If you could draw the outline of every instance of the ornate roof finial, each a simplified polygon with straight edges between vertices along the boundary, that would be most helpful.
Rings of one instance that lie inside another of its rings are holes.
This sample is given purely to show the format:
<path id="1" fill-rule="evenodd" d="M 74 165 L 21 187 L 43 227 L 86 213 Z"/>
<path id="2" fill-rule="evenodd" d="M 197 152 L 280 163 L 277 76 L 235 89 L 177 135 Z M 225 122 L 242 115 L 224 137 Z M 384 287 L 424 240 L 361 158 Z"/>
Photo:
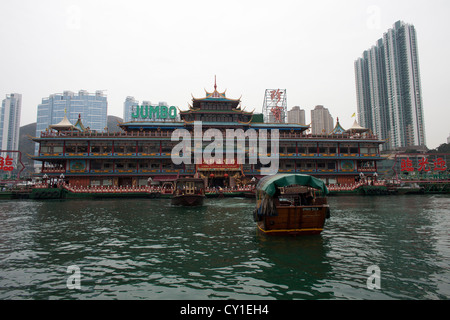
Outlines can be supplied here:
<path id="1" fill-rule="evenodd" d="M 216 74 L 215 76 L 215 80 L 214 89 L 217 90 L 216 79 Z"/>

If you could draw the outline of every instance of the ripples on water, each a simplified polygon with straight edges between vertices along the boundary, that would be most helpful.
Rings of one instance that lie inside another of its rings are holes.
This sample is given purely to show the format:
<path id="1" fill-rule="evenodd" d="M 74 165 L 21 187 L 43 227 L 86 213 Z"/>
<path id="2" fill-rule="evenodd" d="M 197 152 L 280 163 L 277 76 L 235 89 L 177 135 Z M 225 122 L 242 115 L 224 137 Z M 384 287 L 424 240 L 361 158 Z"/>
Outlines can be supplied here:
<path id="1" fill-rule="evenodd" d="M 450 225 L 450 198 L 446 196 L 399 196 L 395 197 L 338 197 L 329 199 L 332 210 L 332 218 L 326 222 L 326 228 L 322 235 L 298 238 L 282 237 L 267 237 L 258 234 L 252 218 L 253 201 L 245 199 L 209 199 L 203 208 L 184 208 L 172 207 L 169 200 L 25 201 L 0 201 L 0 299 L 290 299 L 448 299 L 450 295 L 450 238 L 448 232 Z M 81 290 L 70 290 L 66 288 L 67 267 L 77 265 L 81 271 Z M 367 267 L 377 265 L 381 270 L 381 290 L 367 289 Z"/>

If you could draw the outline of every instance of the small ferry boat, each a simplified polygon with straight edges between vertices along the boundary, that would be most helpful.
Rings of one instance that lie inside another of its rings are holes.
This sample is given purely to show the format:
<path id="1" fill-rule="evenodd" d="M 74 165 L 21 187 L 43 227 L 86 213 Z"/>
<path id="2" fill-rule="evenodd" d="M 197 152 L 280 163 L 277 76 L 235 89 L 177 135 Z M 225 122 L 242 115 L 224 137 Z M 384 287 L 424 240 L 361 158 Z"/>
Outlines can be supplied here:
<path id="1" fill-rule="evenodd" d="M 320 234 L 323 230 L 325 222 L 330 216 L 330 209 L 326 197 L 328 190 L 324 182 L 321 180 L 308 175 L 298 174 L 276 174 L 278 175 L 269 176 L 262 178 L 259 182 L 256 189 L 256 207 L 254 211 L 254 219 L 257 224 L 258 229 L 265 234 L 276 235 L 307 235 Z"/>
<path id="2" fill-rule="evenodd" d="M 400 194 L 420 194 L 424 193 L 424 188 L 423 188 L 417 183 L 404 183 L 397 186 L 396 189 L 399 195 Z"/>
<path id="3" fill-rule="evenodd" d="M 171 203 L 172 205 L 191 206 L 199 206 L 203 205 L 204 200 L 205 196 L 205 183 L 203 179 L 193 178 L 181 178 L 176 180 L 173 194 Z"/>

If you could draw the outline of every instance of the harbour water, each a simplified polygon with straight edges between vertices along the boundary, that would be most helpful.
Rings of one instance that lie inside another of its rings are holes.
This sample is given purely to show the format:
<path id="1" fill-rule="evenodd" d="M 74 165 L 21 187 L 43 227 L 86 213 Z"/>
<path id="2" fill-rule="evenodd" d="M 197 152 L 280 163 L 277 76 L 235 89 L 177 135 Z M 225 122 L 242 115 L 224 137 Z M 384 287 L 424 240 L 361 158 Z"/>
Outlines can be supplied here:
<path id="1" fill-rule="evenodd" d="M 280 300 L 303 299 L 450 299 L 450 197 L 446 195 L 410 195 L 406 196 L 365 197 L 361 196 L 330 197 L 331 219 L 327 220 L 324 232 L 320 236 L 294 237 L 270 237 L 258 234 L 252 215 L 254 201 L 241 198 L 207 199 L 204 207 L 198 208 L 171 207 L 170 200 L 159 199 L 31 201 L 0 201 L 0 299 L 202 299 L 275 299 Z M 73 275 L 67 272 L 73 265 L 79 269 L 79 289 L 68 289 L 68 279 Z M 374 266 L 379 268 L 379 278 L 375 279 L 368 269 Z"/>

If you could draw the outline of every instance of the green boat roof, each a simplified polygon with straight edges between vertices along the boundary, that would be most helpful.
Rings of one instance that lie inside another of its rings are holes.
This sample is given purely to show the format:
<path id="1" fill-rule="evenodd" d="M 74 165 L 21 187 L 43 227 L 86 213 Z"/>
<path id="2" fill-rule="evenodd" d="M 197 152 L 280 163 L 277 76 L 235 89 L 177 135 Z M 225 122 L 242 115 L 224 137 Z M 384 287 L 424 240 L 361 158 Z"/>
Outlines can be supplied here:
<path id="1" fill-rule="evenodd" d="M 268 195 L 272 197 L 275 193 L 278 187 L 284 187 L 293 185 L 308 186 L 322 191 L 325 196 L 329 193 L 325 183 L 321 180 L 309 175 L 299 174 L 275 174 L 277 175 L 267 176 L 263 178 L 258 182 L 257 189 L 259 191 L 263 191 Z"/>

